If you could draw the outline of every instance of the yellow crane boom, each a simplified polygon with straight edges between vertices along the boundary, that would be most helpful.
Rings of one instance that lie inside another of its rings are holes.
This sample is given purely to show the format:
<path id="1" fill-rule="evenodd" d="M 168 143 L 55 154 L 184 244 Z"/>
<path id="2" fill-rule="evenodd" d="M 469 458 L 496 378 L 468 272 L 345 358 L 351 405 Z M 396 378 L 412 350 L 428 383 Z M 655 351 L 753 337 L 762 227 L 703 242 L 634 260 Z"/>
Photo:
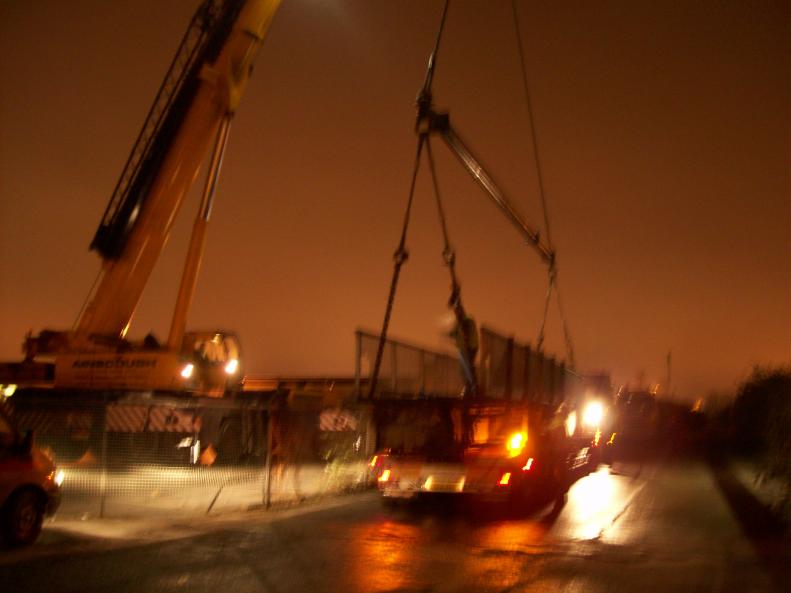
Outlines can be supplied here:
<path id="1" fill-rule="evenodd" d="M 185 333 L 185 325 L 200 266 L 212 202 L 231 119 L 244 92 L 254 60 L 281 0 L 203 0 L 192 20 L 125 167 L 90 247 L 102 257 L 102 273 L 96 289 L 72 331 L 43 330 L 38 336 L 29 336 L 25 342 L 26 360 L 31 361 L 42 356 L 55 358 L 55 387 L 73 387 L 187 390 L 222 394 L 231 375 L 240 375 L 239 348 L 235 336 L 219 332 Z M 214 145 L 200 209 L 196 218 L 167 342 L 163 346 L 151 338 L 138 345 L 125 339 L 138 302 L 165 245 L 186 195 L 195 183 L 204 160 Z"/>

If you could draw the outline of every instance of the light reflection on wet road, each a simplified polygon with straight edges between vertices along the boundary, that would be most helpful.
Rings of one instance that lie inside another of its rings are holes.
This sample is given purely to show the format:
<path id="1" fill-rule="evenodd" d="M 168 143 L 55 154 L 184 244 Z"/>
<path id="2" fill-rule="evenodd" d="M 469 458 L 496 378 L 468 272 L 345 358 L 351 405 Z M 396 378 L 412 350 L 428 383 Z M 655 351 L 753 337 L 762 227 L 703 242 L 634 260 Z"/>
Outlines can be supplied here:
<path id="1" fill-rule="evenodd" d="M 355 571 L 355 584 L 360 591 L 410 591 L 431 585 L 435 591 L 462 589 L 465 582 L 473 590 L 508 590 L 538 575 L 546 559 L 575 552 L 569 544 L 599 537 L 606 529 L 614 528 L 616 521 L 646 482 L 611 472 L 609 468 L 603 467 L 596 472 L 582 478 L 573 485 L 562 508 L 557 508 L 551 502 L 520 516 L 480 516 L 467 507 L 449 508 L 433 505 L 426 508 L 383 511 L 380 520 L 359 527 L 349 541 L 349 557 L 358 556 L 360 570 Z M 436 575 L 446 575 L 444 581 L 431 583 Z"/>
<path id="2" fill-rule="evenodd" d="M 69 550 L 67 544 L 48 555 L 0 564 L 0 579 L 4 591 L 64 591 L 129 593 L 142 591 L 271 592 L 413 593 L 440 592 L 646 592 L 687 591 L 767 592 L 791 590 L 771 578 L 740 529 L 706 465 L 690 462 L 664 465 L 615 464 L 578 480 L 571 488 L 564 506 L 547 505 L 519 515 L 480 515 L 469 508 L 440 505 L 408 510 L 383 508 L 374 493 L 351 497 L 348 503 L 325 509 L 277 516 L 261 514 L 166 541 L 129 542 L 128 546 Z"/>
<path id="3" fill-rule="evenodd" d="M 548 505 L 523 516 L 479 518 L 462 508 L 451 512 L 442 507 L 420 512 L 400 511 L 382 512 L 381 518 L 358 527 L 348 544 L 348 556 L 364 559 L 354 571 L 354 590 L 377 592 L 408 591 L 766 591 L 776 590 L 738 528 L 704 465 L 691 464 L 660 469 L 655 465 L 617 464 L 612 469 L 606 466 L 576 482 L 569 491 L 566 503 L 561 509 Z"/>
<path id="4" fill-rule="evenodd" d="M 594 539 L 602 536 L 606 530 L 616 529 L 616 521 L 626 510 L 635 496 L 645 485 L 645 481 L 638 478 L 636 468 L 630 467 L 632 475 L 615 473 L 608 467 L 603 467 L 578 481 L 569 492 L 567 504 L 554 526 L 553 533 L 555 537 L 577 540 Z"/>

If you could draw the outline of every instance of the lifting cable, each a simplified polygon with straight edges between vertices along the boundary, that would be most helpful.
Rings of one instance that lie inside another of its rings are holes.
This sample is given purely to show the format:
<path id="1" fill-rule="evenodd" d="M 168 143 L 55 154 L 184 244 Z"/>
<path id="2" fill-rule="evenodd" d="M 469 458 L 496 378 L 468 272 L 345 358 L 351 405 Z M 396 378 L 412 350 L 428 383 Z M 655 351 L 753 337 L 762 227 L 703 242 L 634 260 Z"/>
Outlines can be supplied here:
<path id="1" fill-rule="evenodd" d="M 455 270 L 455 252 L 450 243 L 445 214 L 440 194 L 435 165 L 431 148 L 430 140 L 427 136 L 426 145 L 426 149 L 438 212 L 444 242 L 443 251 L 443 260 L 449 269 L 451 280 L 451 289 L 452 291 L 450 303 L 460 301 L 460 287 Z"/>
<path id="2" fill-rule="evenodd" d="M 451 276 L 451 296 L 448 304 L 454 309 L 464 342 L 468 344 L 467 327 L 455 265 L 455 252 L 451 246 L 429 138 L 430 128 L 421 129 L 421 123 L 431 105 L 432 97 L 431 90 L 440 41 L 444 28 L 449 4 L 446 0 L 444 6 L 433 50 L 429 58 L 425 79 L 418 97 L 418 118 L 416 124 L 418 140 L 408 199 L 399 244 L 394 254 L 394 269 L 374 365 L 368 389 L 368 399 L 373 398 L 375 394 L 395 296 L 401 268 L 408 258 L 406 239 L 422 152 L 425 145 L 444 243 L 443 258 Z M 516 4 L 516 0 L 512 0 L 512 8 L 528 117 L 530 122 L 531 136 L 548 248 L 554 254 L 551 238 L 550 223 L 539 155 L 537 138 L 532 111 L 524 54 Z M 542 350 L 551 297 L 555 293 L 564 333 L 568 359 L 571 369 L 575 366 L 573 344 L 558 285 L 555 258 L 549 261 L 549 277 L 542 321 L 537 341 L 537 350 Z"/>
<path id="3" fill-rule="evenodd" d="M 519 56 L 527 113 L 530 125 L 533 152 L 544 221 L 547 244 L 554 254 L 554 246 L 552 242 L 549 216 L 540 160 L 534 119 L 532 111 L 526 65 L 517 9 L 517 0 L 512 0 L 512 10 Z M 575 359 L 572 339 L 564 308 L 562 304 L 555 261 L 553 259 L 548 271 L 548 284 L 544 308 L 543 318 L 537 340 L 537 350 L 542 350 L 551 297 L 554 290 L 563 329 L 568 359 L 571 368 L 575 368 Z"/>
<path id="4" fill-rule="evenodd" d="M 374 366 L 368 390 L 368 399 L 373 398 L 376 389 L 380 367 L 390 319 L 401 268 L 408 258 L 408 252 L 406 248 L 406 238 L 414 196 L 416 182 L 423 147 L 427 137 L 420 135 L 418 142 L 406 210 L 399 244 L 393 256 L 394 262 L 394 268 L 384 317 L 382 330 L 380 334 Z"/>
<path id="5" fill-rule="evenodd" d="M 461 294 L 461 289 L 455 269 L 456 255 L 451 245 L 449 237 L 444 209 L 441 198 L 436 170 L 429 138 L 427 136 L 426 145 L 427 155 L 444 243 L 443 250 L 443 259 L 449 270 L 451 281 L 451 294 L 447 305 L 452 308 L 456 317 L 456 326 L 461 335 L 461 344 L 456 344 L 464 351 L 460 353 L 468 363 L 464 365 L 474 369 L 474 362 L 476 346 L 471 346 L 473 341 L 477 342 L 471 332 L 476 331 L 471 325 L 463 305 Z M 466 396 L 471 397 L 476 395 L 478 388 L 474 370 L 469 377 L 465 376 L 468 382 Z"/>
<path id="6" fill-rule="evenodd" d="M 368 390 L 368 399 L 373 398 L 376 390 L 380 368 L 397 286 L 401 268 L 408 258 L 408 252 L 406 248 L 406 238 L 414 195 L 417 176 L 419 169 L 423 146 L 428 143 L 428 132 L 418 134 L 418 141 L 406 210 L 399 244 L 394 254 L 394 268 L 383 324 L 378 343 L 377 352 Z M 431 96 L 431 89 L 439 46 L 447 15 L 449 0 L 446 0 L 444 6 L 433 49 L 429 58 L 425 80 L 418 99 L 420 101 Z"/>

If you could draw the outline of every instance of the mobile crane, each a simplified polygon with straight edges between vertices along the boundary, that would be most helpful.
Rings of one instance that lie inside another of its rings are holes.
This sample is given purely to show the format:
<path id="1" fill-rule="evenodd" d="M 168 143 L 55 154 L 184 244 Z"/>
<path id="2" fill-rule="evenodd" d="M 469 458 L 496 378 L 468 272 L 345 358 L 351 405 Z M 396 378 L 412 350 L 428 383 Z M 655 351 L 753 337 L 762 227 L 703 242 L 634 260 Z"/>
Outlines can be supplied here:
<path id="1" fill-rule="evenodd" d="M 214 194 L 232 118 L 247 84 L 255 57 L 281 0 L 203 0 L 193 17 L 129 157 L 90 246 L 102 258 L 102 268 L 96 288 L 72 330 L 45 330 L 25 338 L 25 362 L 15 366 L 16 376 L 53 377 L 55 388 L 130 389 L 191 393 L 218 396 L 241 383 L 242 372 L 239 343 L 233 332 L 185 332 L 186 320 L 197 281 Z M 190 188 L 195 184 L 203 161 L 210 152 L 209 167 L 185 262 L 181 283 L 167 340 L 161 344 L 150 334 L 140 343 L 126 338 L 137 303 L 169 236 L 174 221 Z M 11 365 L 3 365 L 7 375 Z"/>

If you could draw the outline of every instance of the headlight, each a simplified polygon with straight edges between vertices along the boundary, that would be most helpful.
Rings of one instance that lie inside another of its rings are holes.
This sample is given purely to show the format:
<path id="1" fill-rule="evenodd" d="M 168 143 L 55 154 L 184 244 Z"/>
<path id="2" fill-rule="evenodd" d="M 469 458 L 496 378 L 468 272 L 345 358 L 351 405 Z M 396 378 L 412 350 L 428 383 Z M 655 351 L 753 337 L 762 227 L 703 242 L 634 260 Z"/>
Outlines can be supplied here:
<path id="1" fill-rule="evenodd" d="M 61 486 L 65 478 L 65 474 L 63 470 L 57 470 L 55 473 L 53 480 L 54 482 L 57 486 Z"/>
<path id="2" fill-rule="evenodd" d="M 591 402 L 585 407 L 583 415 L 583 424 L 589 427 L 598 427 L 600 424 L 604 416 L 604 406 L 599 402 Z"/>
<path id="3" fill-rule="evenodd" d="M 224 370 L 226 374 L 231 375 L 235 374 L 237 372 L 239 365 L 238 359 L 230 359 L 225 366 Z"/>
<path id="4" fill-rule="evenodd" d="M 571 411 L 566 418 L 564 422 L 565 431 L 566 435 L 570 437 L 575 433 L 577 426 L 577 415 L 576 411 Z"/>
<path id="5" fill-rule="evenodd" d="M 180 373 L 183 378 L 185 379 L 189 379 L 192 375 L 194 371 L 194 364 L 190 363 L 187 363 L 182 369 Z"/>

